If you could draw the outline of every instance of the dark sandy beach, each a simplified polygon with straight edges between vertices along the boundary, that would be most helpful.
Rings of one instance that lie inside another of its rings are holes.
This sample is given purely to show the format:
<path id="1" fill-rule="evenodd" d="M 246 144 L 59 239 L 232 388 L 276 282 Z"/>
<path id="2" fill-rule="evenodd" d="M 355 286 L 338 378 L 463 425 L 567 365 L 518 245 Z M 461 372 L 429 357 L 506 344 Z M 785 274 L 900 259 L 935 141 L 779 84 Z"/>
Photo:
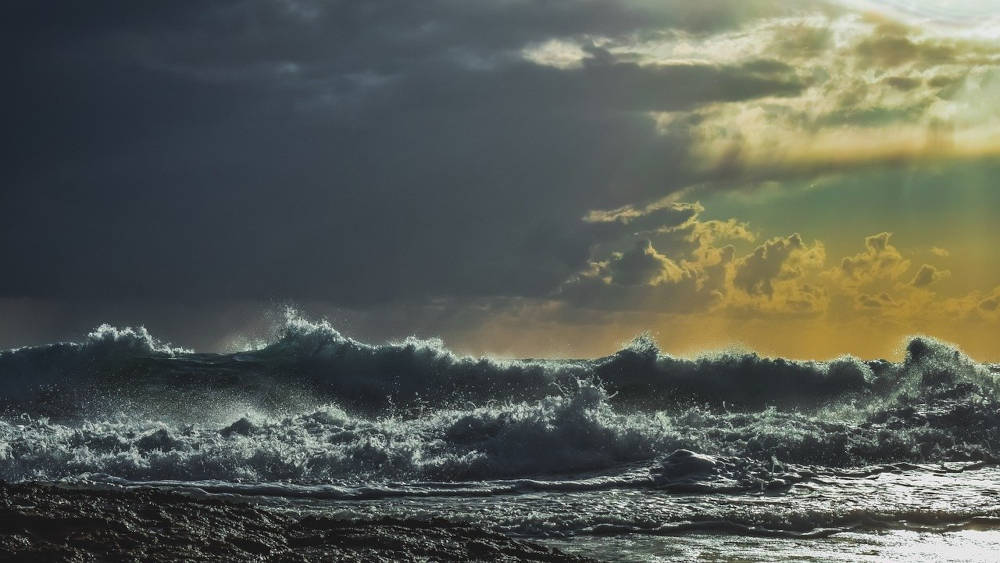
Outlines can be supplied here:
<path id="1" fill-rule="evenodd" d="M 0 559 L 15 561 L 311 561 L 395 561 L 418 560 L 451 561 L 583 561 L 552 549 L 439 519 L 428 521 L 392 519 L 368 520 L 341 520 L 310 516 L 299 516 L 240 503 L 197 499 L 153 489 L 126 490 L 122 489 L 93 490 L 65 488 L 46 484 L 0 484 Z"/>

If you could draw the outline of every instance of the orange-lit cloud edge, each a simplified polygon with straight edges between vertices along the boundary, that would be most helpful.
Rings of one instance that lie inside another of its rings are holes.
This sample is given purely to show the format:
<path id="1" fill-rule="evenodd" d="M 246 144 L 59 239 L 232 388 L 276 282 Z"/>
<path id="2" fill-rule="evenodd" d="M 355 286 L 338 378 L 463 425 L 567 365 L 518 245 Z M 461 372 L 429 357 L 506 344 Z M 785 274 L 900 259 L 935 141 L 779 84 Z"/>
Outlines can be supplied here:
<path id="1" fill-rule="evenodd" d="M 855 239 L 856 252 L 831 256 L 827 241 L 808 231 L 773 234 L 781 225 L 753 225 L 741 217 L 704 219 L 708 202 L 721 191 L 750 191 L 763 183 L 780 192 L 788 184 L 881 169 L 906 168 L 911 174 L 928 165 L 971 166 L 1000 157 L 1000 42 L 958 27 L 925 26 L 868 10 L 768 20 L 718 35 L 673 35 L 629 44 L 594 44 L 644 65 L 742 64 L 770 80 L 785 79 L 805 85 L 794 94 L 704 105 L 694 110 L 650 114 L 665 135 L 681 131 L 695 139 L 689 155 L 706 180 L 667 197 L 610 210 L 594 210 L 580 220 L 583 224 L 611 227 L 601 232 L 619 234 L 596 240 L 588 266 L 566 281 L 548 300 L 524 301 L 502 307 L 478 329 L 458 336 L 459 347 L 518 355 L 599 355 L 616 349 L 628 335 L 648 329 L 666 352 L 685 355 L 734 346 L 795 358 L 826 358 L 847 354 L 869 358 L 898 356 L 907 335 L 926 334 L 953 342 L 984 361 L 1000 360 L 995 338 L 1000 327 L 1000 283 L 959 291 L 942 290 L 943 282 L 985 265 L 971 263 L 944 240 L 898 240 L 892 235 L 893 210 L 887 208 L 885 224 L 871 224 L 868 236 Z M 587 63 L 588 51 L 570 43 L 543 45 L 524 53 L 533 61 L 565 68 Z"/>

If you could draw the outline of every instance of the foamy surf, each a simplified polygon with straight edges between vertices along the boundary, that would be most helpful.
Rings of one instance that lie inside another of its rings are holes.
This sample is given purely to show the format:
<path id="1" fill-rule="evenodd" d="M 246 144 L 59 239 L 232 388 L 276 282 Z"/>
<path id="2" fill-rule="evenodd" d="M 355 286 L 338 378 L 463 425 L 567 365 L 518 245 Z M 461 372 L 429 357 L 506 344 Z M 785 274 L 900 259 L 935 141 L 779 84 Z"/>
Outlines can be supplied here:
<path id="1" fill-rule="evenodd" d="M 459 356 L 434 339 L 371 345 L 345 337 L 328 324 L 292 317 L 269 346 L 230 354 L 201 354 L 164 344 L 142 329 L 100 327 L 83 341 L 0 352 L 5 415 L 0 419 L 0 478 L 9 482 L 44 481 L 92 487 L 157 487 L 199 496 L 252 499 L 255 503 L 371 518 L 409 518 L 435 515 L 528 538 L 577 541 L 582 552 L 600 556 L 601 538 L 718 535 L 812 540 L 877 530 L 924 533 L 997 528 L 996 453 L 1000 447 L 1000 407 L 996 369 L 973 360 L 954 347 L 927 337 L 909 339 L 901 362 L 844 357 L 831 361 L 794 361 L 737 351 L 686 359 L 663 354 L 649 337 L 641 337 L 611 356 L 590 360 L 500 360 Z"/>

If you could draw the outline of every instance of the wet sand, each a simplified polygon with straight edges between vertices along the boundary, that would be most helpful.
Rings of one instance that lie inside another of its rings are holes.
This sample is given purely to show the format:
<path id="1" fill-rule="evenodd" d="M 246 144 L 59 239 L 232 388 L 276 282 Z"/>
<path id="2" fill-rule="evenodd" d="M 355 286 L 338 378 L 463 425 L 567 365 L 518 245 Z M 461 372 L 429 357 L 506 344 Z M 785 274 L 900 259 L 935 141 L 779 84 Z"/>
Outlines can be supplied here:
<path id="1" fill-rule="evenodd" d="M 45 484 L 0 484 L 0 559 L 16 561 L 291 561 L 543 561 L 547 562 L 584 561 L 556 550 L 472 527 L 437 519 L 431 521 L 402 519 L 344 520 L 292 514 L 235 502 L 195 499 L 175 493 L 152 489 L 122 490 L 95 490 L 61 487 Z"/>

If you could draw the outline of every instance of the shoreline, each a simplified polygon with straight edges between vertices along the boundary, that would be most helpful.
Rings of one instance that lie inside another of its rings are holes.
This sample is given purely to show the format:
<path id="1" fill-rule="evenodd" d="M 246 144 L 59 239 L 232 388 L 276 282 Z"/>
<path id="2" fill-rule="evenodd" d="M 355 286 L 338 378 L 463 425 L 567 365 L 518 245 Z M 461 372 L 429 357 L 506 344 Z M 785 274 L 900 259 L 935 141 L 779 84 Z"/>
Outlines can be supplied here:
<path id="1" fill-rule="evenodd" d="M 16 484 L 0 483 L 0 559 L 26 561 L 78 561 L 103 560 L 184 561 L 202 560 L 225 561 L 262 560 L 296 562 L 323 561 L 371 561 L 426 560 L 574 562 L 588 561 L 552 548 L 442 519 L 423 520 L 405 519 L 346 520 L 309 515 L 299 516 L 250 504 L 214 499 L 195 499 L 182 494 L 152 488 L 130 489 L 88 489 L 33 482 Z"/>

